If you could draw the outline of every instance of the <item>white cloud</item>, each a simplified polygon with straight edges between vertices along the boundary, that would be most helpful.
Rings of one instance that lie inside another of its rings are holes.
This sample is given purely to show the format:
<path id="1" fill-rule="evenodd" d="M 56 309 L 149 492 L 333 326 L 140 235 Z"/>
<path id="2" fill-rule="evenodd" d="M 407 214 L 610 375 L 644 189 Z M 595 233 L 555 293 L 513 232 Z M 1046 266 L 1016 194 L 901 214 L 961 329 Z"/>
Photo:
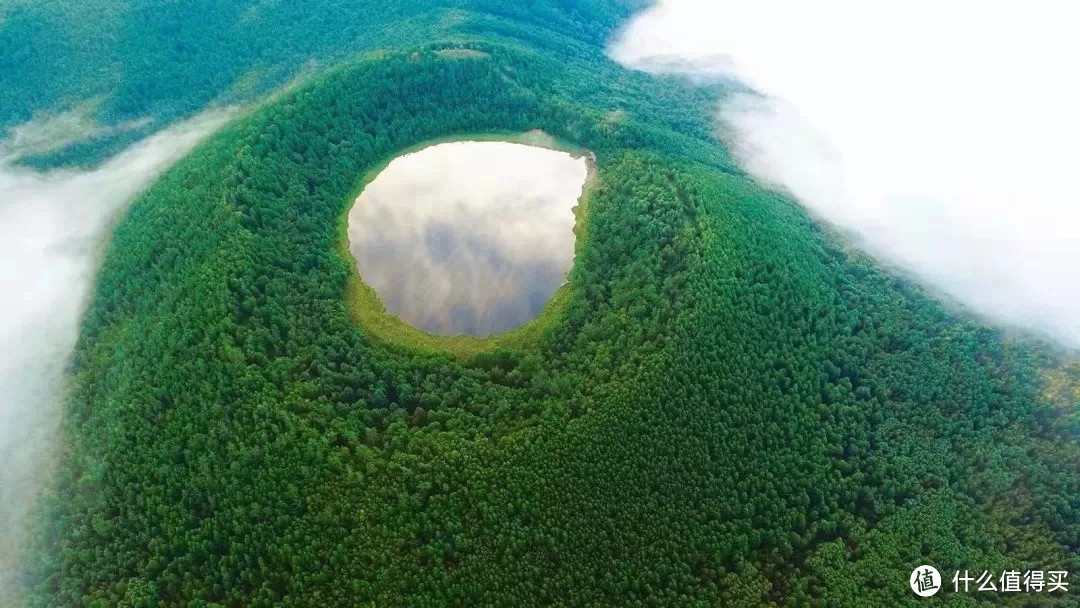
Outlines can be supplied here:
<path id="1" fill-rule="evenodd" d="M 40 173 L 9 166 L 8 159 L 0 158 L 0 411 L 0 604 L 4 604 L 4 592 L 12 589 L 13 570 L 32 503 L 41 488 L 54 449 L 62 408 L 62 387 L 65 366 L 76 341 L 78 319 L 91 286 L 97 255 L 109 226 L 138 192 L 228 118 L 231 112 L 218 109 L 151 136 L 93 170 Z M 18 148 L 7 141 L 9 151 Z"/>
<path id="2" fill-rule="evenodd" d="M 1071 3 L 1040 0 L 1025 2 L 910 1 L 901 3 L 661 0 L 658 6 L 639 15 L 614 42 L 610 53 L 619 62 L 646 70 L 736 76 L 764 95 L 735 97 L 720 110 L 721 134 L 736 152 L 744 168 L 759 179 L 789 192 L 816 215 L 859 234 L 868 251 L 904 267 L 987 317 L 1050 334 L 1070 346 L 1080 346 L 1080 191 L 1075 184 L 1080 168 L 1080 83 L 1075 76 L 1080 40 L 1074 33 L 1080 10 Z"/>

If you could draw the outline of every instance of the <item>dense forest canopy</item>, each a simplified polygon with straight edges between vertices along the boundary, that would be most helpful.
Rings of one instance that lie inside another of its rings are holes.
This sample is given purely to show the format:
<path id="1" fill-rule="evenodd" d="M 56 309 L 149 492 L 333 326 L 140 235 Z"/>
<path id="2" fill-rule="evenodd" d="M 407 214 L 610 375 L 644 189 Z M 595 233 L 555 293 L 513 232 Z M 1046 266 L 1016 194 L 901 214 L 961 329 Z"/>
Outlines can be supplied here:
<path id="1" fill-rule="evenodd" d="M 571 57 L 598 56 L 612 30 L 645 2 L 638 0 L 533 0 L 507 3 L 501 0 L 405 0 L 386 2 L 363 0 L 305 2 L 298 0 L 188 0 L 177 2 L 95 0 L 9 0 L 0 4 L 0 130 L 41 114 L 76 109 L 107 125 L 135 122 L 133 128 L 103 134 L 60 151 L 28 159 L 25 163 L 44 168 L 68 164 L 91 164 L 177 118 L 193 114 L 211 103 L 234 103 L 258 99 L 292 79 L 306 77 L 318 69 L 374 49 L 399 48 L 439 39 L 469 38 L 481 33 L 487 39 L 526 40 L 550 53 Z"/>
<path id="2" fill-rule="evenodd" d="M 351 59 L 236 121 L 196 150 L 141 197 L 115 229 L 80 335 L 64 427 L 67 449 L 53 488 L 44 500 L 23 577 L 32 606 L 674 605 L 883 606 L 912 602 L 907 577 L 912 568 L 1080 570 L 1080 461 L 1074 415 L 1048 393 L 1041 373 L 1046 355 L 950 312 L 912 285 L 842 247 L 793 203 L 740 175 L 711 133 L 707 103 L 719 91 L 626 72 L 602 59 L 599 44 L 628 9 L 620 3 L 472 2 L 379 5 L 367 22 L 329 2 L 308 13 L 288 2 L 202 5 L 208 24 L 230 22 L 220 14 L 282 21 L 272 29 L 231 32 L 192 26 L 189 3 L 101 10 L 58 3 L 9 7 L 0 34 L 10 46 L 21 27 L 76 27 L 39 18 L 84 9 L 121 43 L 91 58 L 119 89 L 98 108 L 103 121 L 183 115 L 202 106 L 262 57 L 284 77 L 302 56 L 384 43 L 392 49 Z M 345 298 L 356 270 L 339 245 L 341 220 L 366 172 L 418 143 L 469 133 L 518 133 L 538 129 L 595 152 L 598 182 L 589 198 L 565 303 L 533 340 L 463 355 L 374 337 Z M 984 593 L 935 597 L 942 602 L 1068 605 L 1068 596 Z M 52 100 L 88 84 L 26 82 L 19 93 Z M 163 58 L 121 50 L 142 40 L 124 28 L 170 41 L 150 44 Z M 147 75 L 160 65 L 174 74 L 206 74 L 195 87 Z M 44 102 L 1 103 L 11 121 Z M 374 37 L 310 24 L 331 17 Z M 49 61 L 49 47 L 3 61 Z M 276 39 L 312 28 L 290 48 Z M 432 32 L 454 34 L 441 43 L 422 42 Z M 471 17 L 437 30 L 469 9 Z"/>

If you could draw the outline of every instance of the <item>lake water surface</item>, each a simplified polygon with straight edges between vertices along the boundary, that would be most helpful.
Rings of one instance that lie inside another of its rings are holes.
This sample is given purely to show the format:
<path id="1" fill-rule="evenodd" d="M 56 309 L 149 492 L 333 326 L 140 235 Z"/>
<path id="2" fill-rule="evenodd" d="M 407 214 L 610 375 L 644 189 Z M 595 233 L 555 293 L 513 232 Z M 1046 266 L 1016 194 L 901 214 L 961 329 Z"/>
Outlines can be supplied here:
<path id="1" fill-rule="evenodd" d="M 365 187 L 348 215 L 348 237 L 362 280 L 374 289 L 388 311 L 414 326 L 434 334 L 487 336 L 516 328 L 536 316 L 565 279 L 574 257 L 574 208 L 580 197 L 589 172 L 586 158 L 556 150 L 508 142 L 461 141 L 434 145 L 396 158 Z"/>

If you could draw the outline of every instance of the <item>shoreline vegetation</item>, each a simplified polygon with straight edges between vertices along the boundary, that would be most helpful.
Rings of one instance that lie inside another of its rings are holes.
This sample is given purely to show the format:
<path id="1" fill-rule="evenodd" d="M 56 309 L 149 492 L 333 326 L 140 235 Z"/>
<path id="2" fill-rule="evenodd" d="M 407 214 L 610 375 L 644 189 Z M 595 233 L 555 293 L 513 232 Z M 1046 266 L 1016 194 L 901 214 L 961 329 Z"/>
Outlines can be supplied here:
<path id="1" fill-rule="evenodd" d="M 375 290 L 364 282 L 359 273 L 356 261 L 349 248 L 348 215 L 360 193 L 395 159 L 440 144 L 460 142 L 506 142 L 566 152 L 575 158 L 586 157 L 587 175 L 580 195 L 574 207 L 575 260 L 584 246 L 587 235 L 589 200 L 599 182 L 595 154 L 579 145 L 556 138 L 540 129 L 533 129 L 527 132 L 509 133 L 492 132 L 454 135 L 431 139 L 398 151 L 386 159 L 377 163 L 365 173 L 339 216 L 335 251 L 351 269 L 345 288 L 344 301 L 351 317 L 368 337 L 385 345 L 428 354 L 449 354 L 457 360 L 466 360 L 478 354 L 501 348 L 527 350 L 541 343 L 565 312 L 573 289 L 572 282 L 566 279 L 550 298 L 538 315 L 516 328 L 487 337 L 433 334 L 413 326 L 387 310 Z"/>

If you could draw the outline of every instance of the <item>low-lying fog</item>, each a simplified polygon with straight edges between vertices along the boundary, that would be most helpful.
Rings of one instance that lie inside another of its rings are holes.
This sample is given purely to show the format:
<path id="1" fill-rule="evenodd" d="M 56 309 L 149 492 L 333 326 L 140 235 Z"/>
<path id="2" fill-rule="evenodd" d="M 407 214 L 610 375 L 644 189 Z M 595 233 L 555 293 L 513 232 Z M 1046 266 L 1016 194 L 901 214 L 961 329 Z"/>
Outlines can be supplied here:
<path id="1" fill-rule="evenodd" d="M 911 1 L 903 3 L 759 0 L 662 0 L 633 20 L 610 49 L 615 60 L 646 70 L 738 78 L 764 94 L 731 99 L 718 113 L 720 131 L 749 173 L 788 192 L 817 215 L 860 236 L 866 250 L 914 272 L 925 281 L 992 319 L 1046 333 L 1065 343 L 1080 348 L 1080 192 L 1075 183 L 1080 159 L 1080 88 L 1074 75 L 1080 47 L 1074 3 L 1044 0 L 1023 3 Z"/>
<path id="2" fill-rule="evenodd" d="M 152 180 L 228 119 L 229 111 L 210 112 L 155 134 L 91 171 L 34 172 L 10 164 L 31 129 L 17 130 L 9 142 L 0 142 L 0 177 L 0 352 L 0 605 L 5 604 L 5 590 L 11 593 L 14 570 L 27 519 L 57 449 L 56 434 L 62 410 L 64 370 L 76 340 L 78 318 L 86 300 L 108 228 L 133 197 L 148 186 Z"/>
<path id="3" fill-rule="evenodd" d="M 581 195 L 588 173 L 586 158 L 555 150 L 513 143 L 464 141 L 434 145 L 394 159 L 362 192 L 348 216 L 350 248 L 362 279 L 373 288 L 389 311 L 414 326 L 435 334 L 488 336 L 514 328 L 536 316 L 565 279 L 574 257 L 574 207 Z"/>

